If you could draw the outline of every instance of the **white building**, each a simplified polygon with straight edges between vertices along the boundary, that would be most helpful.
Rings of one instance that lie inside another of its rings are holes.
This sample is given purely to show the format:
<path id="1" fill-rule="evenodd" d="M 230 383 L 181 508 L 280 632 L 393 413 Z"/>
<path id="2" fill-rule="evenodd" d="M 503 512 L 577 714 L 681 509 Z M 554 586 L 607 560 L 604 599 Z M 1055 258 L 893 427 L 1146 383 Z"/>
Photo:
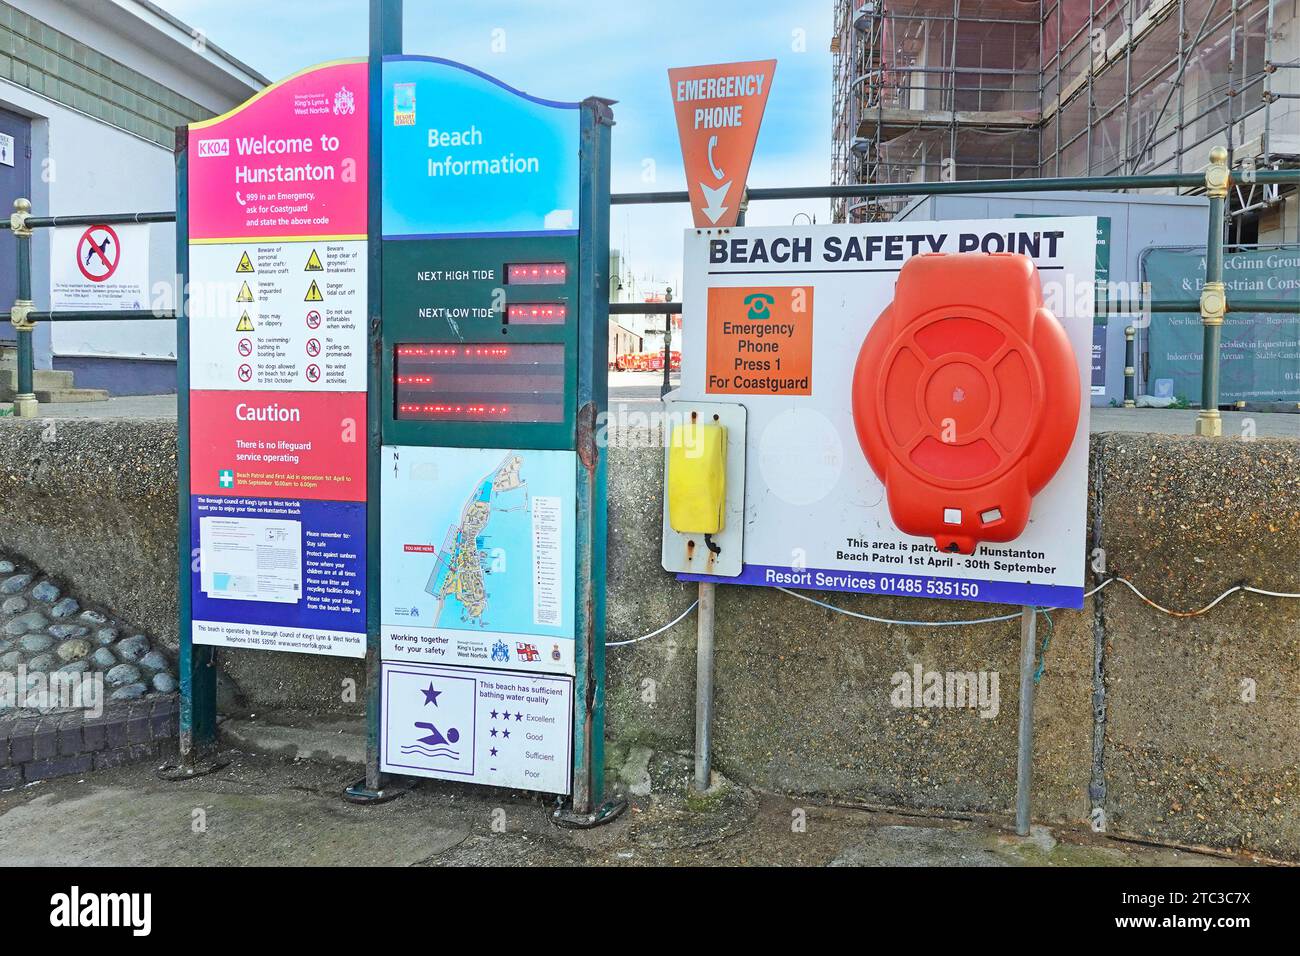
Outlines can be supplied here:
<path id="1" fill-rule="evenodd" d="M 615 248 L 610 252 L 611 303 L 655 303 L 667 301 L 674 283 L 646 275 L 638 276 L 620 250 Z M 665 323 L 663 313 L 651 312 L 643 314 L 620 314 L 616 316 L 618 323 L 630 335 L 624 340 L 630 348 L 634 339 L 639 341 L 636 351 L 662 351 Z M 676 314 L 673 318 L 674 335 L 680 335 L 681 317 Z"/>
<path id="2" fill-rule="evenodd" d="M 148 0 L 0 0 L 0 135 L 0 146 L 13 137 L 12 150 L 0 149 L 0 205 L 6 217 L 16 197 L 31 198 L 34 216 L 170 211 L 175 209 L 174 131 L 177 126 L 225 112 L 269 84 L 265 78 Z M 34 333 L 36 366 L 75 372 L 76 386 L 108 389 L 114 394 L 143 394 L 175 391 L 175 327 L 171 320 L 128 323 L 41 323 Z M 170 308 L 175 268 L 175 228 L 168 224 L 150 226 L 150 282 L 166 291 L 165 307 Z M 33 299 L 38 310 L 50 309 L 50 229 L 40 229 L 32 239 Z M 15 240 L 6 228 L 0 236 L 0 309 L 7 312 L 16 292 Z M 0 328 L 0 348 L 13 343 L 14 331 L 6 321 Z M 0 370 L 0 393 L 6 383 Z"/>

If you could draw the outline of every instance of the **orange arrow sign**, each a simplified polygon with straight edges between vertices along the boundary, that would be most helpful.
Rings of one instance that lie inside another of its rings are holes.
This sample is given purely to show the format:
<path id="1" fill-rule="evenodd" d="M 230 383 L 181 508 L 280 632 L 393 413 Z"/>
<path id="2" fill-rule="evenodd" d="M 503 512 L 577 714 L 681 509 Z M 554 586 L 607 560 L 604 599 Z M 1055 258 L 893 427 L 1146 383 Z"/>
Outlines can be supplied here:
<path id="1" fill-rule="evenodd" d="M 670 69 L 668 73 L 695 225 L 699 227 L 727 227 L 736 225 L 740 204 L 777 61 L 767 60 Z"/>

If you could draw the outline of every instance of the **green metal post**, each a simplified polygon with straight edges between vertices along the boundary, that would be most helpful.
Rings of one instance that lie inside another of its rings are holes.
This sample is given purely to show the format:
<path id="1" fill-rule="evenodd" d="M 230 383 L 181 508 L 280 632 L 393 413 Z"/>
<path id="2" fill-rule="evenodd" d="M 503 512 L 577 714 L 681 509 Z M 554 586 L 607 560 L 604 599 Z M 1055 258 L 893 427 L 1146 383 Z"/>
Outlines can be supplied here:
<path id="1" fill-rule="evenodd" d="M 1206 261 L 1206 279 L 1200 296 L 1200 311 L 1203 328 L 1202 388 L 1201 407 L 1195 426 L 1195 434 L 1206 437 L 1221 437 L 1222 421 L 1219 411 L 1219 356 L 1226 305 L 1226 294 L 1223 279 L 1223 228 L 1224 206 L 1231 177 L 1227 165 L 1228 153 L 1223 147 L 1215 147 L 1210 154 L 1210 164 L 1205 171 L 1205 182 L 1209 204 L 1209 219 Z"/>
<path id="2" fill-rule="evenodd" d="M 179 669 L 180 692 L 179 745 L 182 761 L 181 776 L 208 771 L 219 765 L 213 758 L 216 742 L 216 674 L 212 646 L 193 644 L 192 611 L 192 594 L 194 563 L 198 559 L 193 550 L 190 488 L 189 329 L 188 128 L 182 125 L 176 129 L 175 159 L 176 169 L 176 269 L 180 284 L 176 292 L 177 384 L 178 550 Z"/>
<path id="3" fill-rule="evenodd" d="M 672 313 L 664 313 L 664 343 L 662 352 L 663 358 L 663 379 L 661 387 L 661 397 L 671 391 L 671 367 L 672 323 Z M 671 298 L 671 289 L 669 289 L 667 298 Z"/>
<path id="4" fill-rule="evenodd" d="M 1135 337 L 1136 331 L 1134 326 L 1127 326 L 1125 330 L 1125 338 L 1124 397 L 1123 406 L 1129 408 L 1135 407 Z"/>
<path id="5" fill-rule="evenodd" d="M 825 198 L 837 199 L 1004 193 L 1027 193 L 1048 191 L 1089 190 L 1116 192 L 1125 190 L 1166 188 L 1189 189 L 1205 185 L 1204 174 L 1196 173 L 1146 175 L 1044 178 L 1034 179 L 937 181 L 910 183 L 865 183 L 796 187 L 754 187 L 746 190 L 746 198 L 759 201 Z M 688 204 L 691 196 L 687 190 L 612 194 L 610 202 L 615 205 L 675 203 Z M 1252 181 L 1257 185 L 1294 184 L 1300 181 L 1300 169 L 1257 170 Z"/>
<path id="6" fill-rule="evenodd" d="M 614 121 L 609 101 L 592 97 L 582 101 L 579 248 L 580 281 L 576 443 L 578 462 L 576 545 L 577 557 L 577 590 L 575 632 L 574 757 L 572 812 L 578 825 L 591 825 L 613 817 L 627 804 L 620 800 L 606 802 L 604 791 L 605 645 L 606 479 L 606 450 L 598 441 L 599 427 L 607 408 L 610 131 Z"/>
<path id="7" fill-rule="evenodd" d="M 366 723 L 365 778 L 344 790 L 344 798 L 352 803 L 371 804 L 383 803 L 406 791 L 404 785 L 395 785 L 380 771 L 381 723 L 380 556 L 382 405 L 381 381 L 383 342 L 382 301 L 382 163 L 383 56 L 403 53 L 403 0 L 371 0 L 369 15 L 368 108 L 368 285 L 367 492 L 366 610 L 367 632 L 365 667 L 366 681 L 365 713 Z"/>
<path id="8" fill-rule="evenodd" d="M 32 418 L 37 416 L 38 406 L 34 391 L 34 363 L 32 333 L 35 327 L 29 315 L 33 310 L 31 287 L 31 256 L 30 243 L 32 232 L 29 223 L 31 204 L 25 197 L 14 200 L 14 210 L 9 224 L 16 240 L 18 273 L 17 280 L 17 295 L 11 311 L 11 322 L 16 332 L 17 367 L 14 411 L 15 417 Z"/>

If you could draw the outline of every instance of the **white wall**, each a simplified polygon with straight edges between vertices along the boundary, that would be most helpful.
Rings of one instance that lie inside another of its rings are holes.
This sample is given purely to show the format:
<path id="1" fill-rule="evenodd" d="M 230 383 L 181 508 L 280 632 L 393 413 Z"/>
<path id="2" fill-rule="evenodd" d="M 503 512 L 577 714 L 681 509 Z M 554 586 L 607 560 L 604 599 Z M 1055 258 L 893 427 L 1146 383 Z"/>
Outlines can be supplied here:
<path id="1" fill-rule="evenodd" d="M 0 81 L 0 105 L 32 117 L 32 201 L 35 215 L 75 215 L 116 212 L 169 211 L 175 208 L 174 160 L 170 151 L 8 82 Z M 37 337 L 38 352 L 48 359 L 47 347 L 56 355 L 175 358 L 175 324 L 171 321 L 142 323 L 53 323 Z M 174 228 L 169 224 L 151 226 L 150 281 L 174 285 Z M 50 231 L 36 229 L 32 242 L 33 299 L 38 310 L 49 309 Z M 163 307 L 173 307 L 169 297 Z"/>
<path id="2" fill-rule="evenodd" d="M 172 151 L 7 81 L 0 81 L 0 105 L 32 118 L 32 201 L 35 215 L 77 215 L 107 213 L 173 211 L 175 207 L 175 169 Z M 236 97 L 241 84 L 230 77 L 214 88 L 141 44 L 148 40 L 149 28 L 132 23 L 140 38 L 135 43 L 96 21 L 69 3 L 50 0 L 11 0 L 14 6 L 215 111 L 225 112 L 252 93 L 246 86 Z M 38 364 L 48 366 L 51 352 L 56 356 L 175 358 L 175 323 L 171 321 L 95 323 L 53 323 L 38 329 L 35 340 Z M 150 281 L 166 289 L 159 307 L 172 309 L 175 283 L 175 231 L 171 223 L 150 226 Z M 50 231 L 38 229 L 33 238 L 33 297 L 38 310 L 49 309 Z M 92 0 L 104 10 L 116 6 L 116 0 Z M 167 46 L 160 36 L 156 48 Z"/>

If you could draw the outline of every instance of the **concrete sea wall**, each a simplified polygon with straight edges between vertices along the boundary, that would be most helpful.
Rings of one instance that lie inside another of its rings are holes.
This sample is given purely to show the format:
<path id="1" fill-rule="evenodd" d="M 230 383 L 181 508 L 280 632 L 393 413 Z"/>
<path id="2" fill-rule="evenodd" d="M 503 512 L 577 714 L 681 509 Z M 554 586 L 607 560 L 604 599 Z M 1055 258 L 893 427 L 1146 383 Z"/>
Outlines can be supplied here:
<path id="1" fill-rule="evenodd" d="M 1202 617 L 1164 615 L 1116 580 L 1088 600 L 1083 612 L 1057 611 L 1038 625 L 1050 641 L 1036 699 L 1035 818 L 1149 839 L 1245 850 L 1300 861 L 1300 601 L 1236 592 Z M 718 591 L 715 756 L 720 771 L 761 788 L 940 811 L 1009 814 L 1014 804 L 1019 632 L 1017 621 L 939 628 L 879 624 L 836 613 L 775 590 L 724 586 Z M 1104 555 L 1106 575 L 1122 575 L 1166 609 L 1197 609 L 1239 581 L 1282 592 L 1300 592 L 1300 440 L 1210 441 L 1171 436 L 1110 433 L 1093 435 L 1090 492 L 1093 548 Z M 169 647 L 176 647 L 175 423 L 160 421 L 6 421 L 0 422 L 0 550 L 20 555 Z M 659 570 L 661 452 L 626 439 L 610 450 L 609 641 L 635 638 L 678 616 L 694 599 L 694 589 Z M 686 750 L 693 737 L 694 617 L 654 639 L 609 650 L 608 733 L 612 761 L 633 745 Z M 361 711 L 339 691 L 349 677 L 363 684 L 359 661 L 285 654 L 220 651 L 222 709 L 290 707 L 332 713 Z M 994 709 L 896 707 L 891 700 L 899 672 L 913 673 L 920 671 L 997 674 L 998 706 Z M 1014 611 L 987 605 L 831 594 L 818 596 L 841 608 L 886 619 L 965 620 Z"/>

